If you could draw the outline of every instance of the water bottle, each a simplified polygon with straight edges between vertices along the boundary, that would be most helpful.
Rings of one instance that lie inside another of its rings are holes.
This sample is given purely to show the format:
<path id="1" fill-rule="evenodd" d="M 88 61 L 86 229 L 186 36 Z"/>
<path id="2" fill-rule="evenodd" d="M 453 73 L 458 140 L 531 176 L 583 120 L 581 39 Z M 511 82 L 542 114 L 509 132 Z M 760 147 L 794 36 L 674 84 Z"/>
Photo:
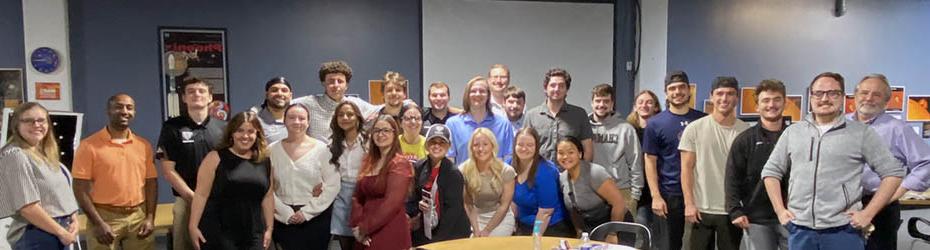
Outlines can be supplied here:
<path id="1" fill-rule="evenodd" d="M 542 249 L 541 242 L 541 232 L 542 221 L 537 219 L 534 223 L 533 232 L 532 231 L 533 240 L 533 244 L 534 250 L 540 250 Z"/>
<path id="2" fill-rule="evenodd" d="M 587 232 L 583 232 L 581 237 L 582 243 L 582 245 L 578 248 L 581 250 L 591 250 L 591 247 L 589 235 Z"/>

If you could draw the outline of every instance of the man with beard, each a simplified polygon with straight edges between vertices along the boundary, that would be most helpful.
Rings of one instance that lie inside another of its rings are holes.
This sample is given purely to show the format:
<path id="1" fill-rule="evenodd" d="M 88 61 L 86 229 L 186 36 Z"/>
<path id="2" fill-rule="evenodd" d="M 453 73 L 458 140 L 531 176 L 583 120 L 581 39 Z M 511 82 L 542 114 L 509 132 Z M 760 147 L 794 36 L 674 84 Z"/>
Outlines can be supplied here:
<path id="1" fill-rule="evenodd" d="M 505 90 L 505 102 L 504 107 L 506 115 L 512 126 L 515 134 L 522 127 L 525 119 L 524 113 L 525 109 L 525 98 L 526 94 L 523 90 L 516 86 L 510 85 Z"/>
<path id="2" fill-rule="evenodd" d="M 711 90 L 711 99 L 714 104 L 714 111 L 709 115 L 692 122 L 684 129 L 679 146 L 681 157 L 681 184 L 685 207 L 685 219 L 692 224 L 692 232 L 690 242 L 691 249 L 705 249 L 738 250 L 743 231 L 730 223 L 725 206 L 724 175 L 727 156 L 733 141 L 739 134 L 749 128 L 748 124 L 736 118 L 735 111 L 739 90 L 738 81 L 733 77 L 725 76 L 715 78 Z"/>
<path id="3" fill-rule="evenodd" d="M 461 113 L 461 110 L 448 106 L 450 96 L 449 95 L 449 87 L 446 83 L 439 81 L 441 82 L 434 82 L 429 85 L 428 92 L 428 100 L 431 106 L 426 108 L 422 111 L 423 127 L 427 128 L 435 124 L 444 124 L 449 117 Z"/>
<path id="4" fill-rule="evenodd" d="M 593 162 L 605 167 L 611 176 L 624 199 L 627 208 L 631 215 L 635 215 L 637 211 L 637 202 L 640 198 L 643 185 L 643 179 L 642 154 L 639 141 L 637 137 L 635 128 L 625 121 L 624 117 L 614 112 L 615 99 L 614 94 L 614 88 L 608 84 L 599 84 L 592 89 L 592 98 L 591 105 L 593 112 L 588 115 L 593 135 L 594 157 Z"/>
<path id="5" fill-rule="evenodd" d="M 891 97 L 891 90 L 887 78 L 881 74 L 871 74 L 862 79 L 855 90 L 856 112 L 846 117 L 851 120 L 857 120 L 866 124 L 873 129 L 888 146 L 896 159 L 909 169 L 909 173 L 903 180 L 902 184 L 893 195 L 889 204 L 874 216 L 875 229 L 868 239 L 866 249 L 897 249 L 896 240 L 900 217 L 900 205 L 897 200 L 909 190 L 921 192 L 930 188 L 930 148 L 919 135 L 914 132 L 909 125 L 902 121 L 884 113 L 887 104 Z M 881 180 L 877 174 L 866 164 L 862 172 L 863 203 L 868 204 L 873 200 L 879 187 Z"/>
<path id="6" fill-rule="evenodd" d="M 582 159 L 589 162 L 593 159 L 593 149 L 591 125 L 587 120 L 585 109 L 566 102 L 568 90 L 571 86 L 571 76 L 566 70 L 559 68 L 554 68 L 547 71 L 544 78 L 543 86 L 546 96 L 546 101 L 540 105 L 533 108 L 526 112 L 526 120 L 524 126 L 534 128 L 539 134 L 540 155 L 545 159 L 555 162 L 556 158 L 556 144 L 564 137 L 571 136 L 580 140 L 583 147 Z"/>
<path id="7" fill-rule="evenodd" d="M 135 102 L 129 95 L 120 93 L 110 97 L 107 103 L 107 113 L 109 121 L 105 128 L 82 140 L 75 154 L 73 163 L 74 193 L 81 208 L 87 216 L 90 228 L 95 238 L 87 241 L 90 249 L 154 249 L 154 237 L 150 237 L 154 229 L 154 218 L 156 210 L 157 175 L 154 164 L 154 155 L 150 142 L 134 133 L 128 128 L 135 115 Z"/>
<path id="8" fill-rule="evenodd" d="M 689 108 L 690 92 L 688 75 L 682 71 L 673 71 L 668 74 L 665 80 L 665 90 L 668 109 L 657 114 L 648 120 L 643 136 L 644 168 L 652 199 L 652 211 L 663 220 L 662 224 L 667 228 L 668 238 L 662 240 L 667 249 L 681 249 L 684 232 L 684 200 L 682 192 L 680 179 L 681 167 L 679 145 L 681 133 L 689 123 L 704 116 L 704 113 Z"/>
<path id="9" fill-rule="evenodd" d="M 258 107 L 253 107 L 249 110 L 256 113 L 262 126 L 266 141 L 270 143 L 278 141 L 287 137 L 287 130 L 284 123 L 284 112 L 286 108 L 290 104 L 293 94 L 291 90 L 291 84 L 283 77 L 275 77 L 268 81 L 265 86 L 265 99 L 262 105 Z"/>
<path id="10" fill-rule="evenodd" d="M 506 95 L 506 89 L 510 86 L 510 70 L 506 65 L 500 64 L 495 64 L 489 69 L 488 80 L 490 87 L 491 95 L 489 104 L 493 113 L 506 116 L 505 108 L 507 96 Z M 515 128 L 516 130 L 520 128 Z"/>
<path id="11" fill-rule="evenodd" d="M 739 134 L 733 142 L 727 160 L 725 180 L 726 207 L 731 223 L 746 231 L 750 250 L 787 250 L 787 237 L 788 233 L 783 226 L 779 225 L 778 221 L 761 179 L 762 168 L 767 160 L 786 125 L 782 115 L 784 110 L 786 90 L 782 82 L 774 79 L 762 80 L 755 89 L 757 111 L 760 115 L 760 121 L 753 127 Z M 787 175 L 781 182 L 781 193 L 787 193 Z"/>
<path id="12" fill-rule="evenodd" d="M 826 72 L 816 76 L 809 87 L 812 113 L 806 120 L 785 129 L 762 171 L 762 175 L 768 195 L 781 224 L 785 225 L 789 233 L 788 241 L 789 249 L 842 249 L 849 250 L 864 249 L 865 243 L 861 230 L 868 228 L 873 218 L 890 200 L 905 174 L 905 170 L 888 149 L 884 144 L 877 133 L 861 122 L 847 120 L 842 116 L 844 99 L 844 85 L 842 76 L 836 73 Z M 862 164 L 868 164 L 881 180 L 878 188 L 868 205 L 864 209 L 860 201 L 862 197 Z M 787 205 L 782 198 L 781 178 L 790 175 Z"/>

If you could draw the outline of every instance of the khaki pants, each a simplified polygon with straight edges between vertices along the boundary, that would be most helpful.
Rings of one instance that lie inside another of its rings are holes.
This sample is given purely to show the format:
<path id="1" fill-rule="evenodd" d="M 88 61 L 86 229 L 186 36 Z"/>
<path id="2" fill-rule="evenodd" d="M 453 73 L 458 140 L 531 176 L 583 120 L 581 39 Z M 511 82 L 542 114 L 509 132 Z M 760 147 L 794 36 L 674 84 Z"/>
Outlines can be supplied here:
<path id="1" fill-rule="evenodd" d="M 186 200 L 181 197 L 175 197 L 175 202 L 173 208 L 173 225 L 171 233 L 172 233 L 172 245 L 174 250 L 193 250 L 192 242 L 190 238 L 189 229 L 190 206 Z"/>
<path id="2" fill-rule="evenodd" d="M 619 190 L 625 202 L 625 206 L 627 210 L 632 216 L 634 219 L 637 212 L 637 201 L 633 199 L 630 188 L 624 188 Z"/>
<path id="3" fill-rule="evenodd" d="M 139 238 L 138 233 L 145 219 L 145 213 L 141 205 L 134 208 L 129 212 L 120 212 L 99 206 L 95 206 L 98 213 L 105 223 L 111 227 L 111 229 L 116 236 L 113 243 L 109 245 L 104 245 L 100 243 L 94 238 L 87 239 L 88 246 L 90 250 L 105 250 L 128 249 L 154 249 L 154 234 L 144 238 Z M 97 226 L 89 222 L 91 232 L 95 231 Z"/>

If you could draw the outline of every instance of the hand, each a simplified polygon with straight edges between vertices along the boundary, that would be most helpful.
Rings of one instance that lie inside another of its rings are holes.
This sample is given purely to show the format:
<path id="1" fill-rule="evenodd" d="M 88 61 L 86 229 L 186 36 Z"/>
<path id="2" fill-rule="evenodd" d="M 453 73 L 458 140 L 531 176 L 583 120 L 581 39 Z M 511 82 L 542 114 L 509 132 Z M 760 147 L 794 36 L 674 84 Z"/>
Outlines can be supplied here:
<path id="1" fill-rule="evenodd" d="M 861 211 L 849 211 L 846 213 L 850 218 L 850 225 L 857 229 L 864 229 L 871 225 L 871 221 L 874 215 L 868 213 L 860 210 Z"/>
<path id="2" fill-rule="evenodd" d="M 95 237 L 98 242 L 104 245 L 108 245 L 112 244 L 117 235 L 114 233 L 109 225 L 105 223 L 101 223 L 95 227 L 94 232 Z"/>
<path id="3" fill-rule="evenodd" d="M 418 207 L 421 212 L 425 213 L 429 212 L 429 206 L 427 200 L 423 199 L 425 200 L 421 200 L 418 204 Z"/>
<path id="4" fill-rule="evenodd" d="M 694 205 L 686 205 L 684 212 L 684 214 L 686 222 L 693 223 L 691 224 L 697 223 L 701 221 L 701 218 L 700 213 Z"/>
<path id="5" fill-rule="evenodd" d="M 780 224 L 782 225 L 786 225 L 791 221 L 795 219 L 795 215 L 787 209 L 783 209 L 781 210 L 776 212 Z"/>
<path id="6" fill-rule="evenodd" d="M 741 216 L 731 221 L 731 223 L 740 228 L 745 230 L 749 228 L 749 221 L 748 217 L 744 215 L 745 216 Z"/>
<path id="7" fill-rule="evenodd" d="M 288 224 L 293 225 L 300 224 L 306 221 L 306 220 L 302 213 L 298 211 L 297 210 L 288 220 Z"/>
<path id="8" fill-rule="evenodd" d="M 77 213 L 74 213 L 71 217 L 71 222 L 69 225 L 68 232 L 77 235 L 79 232 L 80 227 L 78 219 Z"/>
<path id="9" fill-rule="evenodd" d="M 191 191 L 183 192 L 179 192 L 179 196 L 180 194 L 182 199 L 183 198 L 188 204 L 189 207 L 192 202 L 192 200 L 195 194 L 193 190 L 189 190 Z"/>
<path id="10" fill-rule="evenodd" d="M 270 246 L 272 241 L 272 237 L 273 231 L 269 229 L 270 230 L 265 230 L 263 237 L 263 241 L 262 243 L 263 249 L 269 249 Z"/>
<path id="11" fill-rule="evenodd" d="M 479 232 L 474 233 L 475 237 L 487 237 L 491 234 L 490 233 L 484 230 L 477 231 Z"/>
<path id="12" fill-rule="evenodd" d="M 322 183 L 315 185 L 312 192 L 313 197 L 319 197 L 319 196 L 322 192 Z"/>
<path id="13" fill-rule="evenodd" d="M 200 250 L 202 244 L 206 243 L 207 242 L 201 231 L 197 228 L 189 228 L 189 233 L 195 250 Z"/>
<path id="14" fill-rule="evenodd" d="M 421 227 L 422 223 L 422 214 L 416 214 L 418 215 L 408 218 L 408 224 L 411 231 L 413 231 L 417 230 Z"/>
<path id="15" fill-rule="evenodd" d="M 151 235 L 154 229 L 154 218 L 150 219 L 145 219 L 140 227 L 138 232 L 137 233 L 138 237 L 141 238 L 145 238 Z"/>
<path id="16" fill-rule="evenodd" d="M 352 228 L 353 235 L 357 242 L 358 242 L 366 246 L 370 246 L 371 242 L 371 239 L 366 235 L 364 234 L 367 232 L 362 231 L 359 227 L 356 227 Z"/>
<path id="17" fill-rule="evenodd" d="M 666 218 L 668 212 L 666 203 L 663 198 L 659 197 L 654 197 L 652 203 L 652 209 L 655 214 L 663 218 Z"/>
<path id="18" fill-rule="evenodd" d="M 610 234 L 608 234 L 605 238 L 605 242 L 613 244 L 618 244 L 619 242 L 619 240 L 616 234 L 614 233 Z"/>
<path id="19" fill-rule="evenodd" d="M 68 230 L 58 235 L 56 235 L 60 242 L 65 246 L 69 246 L 75 243 L 76 243 L 77 232 L 76 228 L 76 220 L 75 223 L 72 223 Z"/>

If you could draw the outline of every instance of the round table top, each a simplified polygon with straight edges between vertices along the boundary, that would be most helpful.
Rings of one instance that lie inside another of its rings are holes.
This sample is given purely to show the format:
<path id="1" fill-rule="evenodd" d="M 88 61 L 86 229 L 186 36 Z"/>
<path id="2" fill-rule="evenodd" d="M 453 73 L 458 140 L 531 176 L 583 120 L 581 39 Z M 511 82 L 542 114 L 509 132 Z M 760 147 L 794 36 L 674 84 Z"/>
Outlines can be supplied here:
<path id="1" fill-rule="evenodd" d="M 417 247 L 417 249 L 440 250 L 463 249 L 467 250 L 488 249 L 533 249 L 533 241 L 532 236 L 511 236 L 507 237 L 493 237 L 471 238 L 452 240 L 433 243 Z M 579 239 L 571 238 L 549 237 L 543 236 L 541 249 L 546 250 L 557 248 L 561 240 L 567 240 L 572 247 L 578 247 L 583 242 Z M 610 249 L 635 249 L 630 247 L 615 245 L 611 245 Z M 607 243 L 591 241 L 595 243 L 607 244 Z"/>

